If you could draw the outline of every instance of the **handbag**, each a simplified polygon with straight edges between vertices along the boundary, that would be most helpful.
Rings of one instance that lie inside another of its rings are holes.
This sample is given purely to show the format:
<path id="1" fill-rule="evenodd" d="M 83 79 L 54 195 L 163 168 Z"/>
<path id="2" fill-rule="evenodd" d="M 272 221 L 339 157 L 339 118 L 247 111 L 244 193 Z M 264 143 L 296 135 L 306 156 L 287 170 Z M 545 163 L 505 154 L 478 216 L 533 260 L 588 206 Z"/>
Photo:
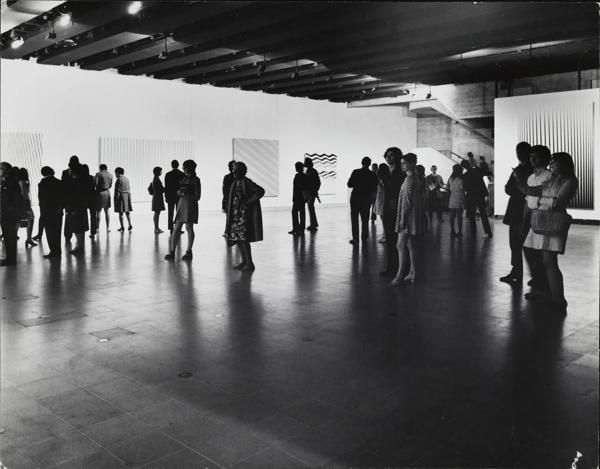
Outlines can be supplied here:
<path id="1" fill-rule="evenodd" d="M 531 217 L 531 227 L 534 233 L 549 236 L 565 236 L 568 232 L 572 219 L 572 218 L 568 213 L 560 211 L 542 210 L 533 210 Z"/>
<path id="2" fill-rule="evenodd" d="M 154 195 L 154 191 L 152 181 L 149 185 L 147 190 L 148 190 L 149 195 Z"/>

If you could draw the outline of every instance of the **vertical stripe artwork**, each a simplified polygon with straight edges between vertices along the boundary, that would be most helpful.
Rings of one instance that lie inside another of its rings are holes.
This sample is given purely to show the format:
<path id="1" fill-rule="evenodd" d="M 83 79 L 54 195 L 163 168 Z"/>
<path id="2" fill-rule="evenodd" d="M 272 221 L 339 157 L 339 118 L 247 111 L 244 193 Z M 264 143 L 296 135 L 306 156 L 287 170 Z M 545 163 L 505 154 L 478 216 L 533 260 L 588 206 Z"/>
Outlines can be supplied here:
<path id="1" fill-rule="evenodd" d="M 533 145 L 538 144 L 547 146 L 552 153 L 561 152 L 569 153 L 573 158 L 576 176 L 579 180 L 579 189 L 577 195 L 571 202 L 570 208 L 594 210 L 594 186 L 593 182 L 594 172 L 594 136 L 595 102 L 578 102 L 570 106 L 566 106 L 529 110 L 520 115 L 518 121 L 518 133 L 519 141 L 527 141 Z"/>
<path id="2" fill-rule="evenodd" d="M 337 163 L 338 157 L 334 154 L 323 154 L 311 153 L 313 154 L 306 153 L 305 156 L 312 159 L 314 168 L 319 174 L 321 182 L 321 188 L 318 193 L 325 195 L 336 193 L 337 169 Z"/>
<path id="3" fill-rule="evenodd" d="M 28 172 L 30 181 L 30 197 L 33 205 L 38 205 L 38 192 L 37 185 L 42 178 L 41 173 L 43 151 L 42 140 L 44 135 L 37 133 L 2 132 L 1 137 L 1 153 L 0 160 L 5 161 L 14 166 L 26 168 Z M 61 173 L 57 168 L 53 168 L 57 173 Z"/>
<path id="4" fill-rule="evenodd" d="M 275 140 L 233 138 L 233 160 L 244 162 L 248 168 L 248 172 L 247 176 L 265 189 L 265 196 L 270 197 L 275 197 L 279 195 L 279 141 Z"/>
<path id="5" fill-rule="evenodd" d="M 153 178 L 153 168 L 159 165 L 163 170 L 163 179 L 166 172 L 171 170 L 171 160 L 177 159 L 181 165 L 185 159 L 194 159 L 194 145 L 192 141 L 149 139 L 138 139 L 115 137 L 100 137 L 99 143 L 100 147 L 98 164 L 103 163 L 107 165 L 109 172 L 114 173 L 114 169 L 119 166 L 124 169 L 125 176 L 130 180 L 132 201 L 137 202 L 149 202 L 151 198 L 146 189 Z M 91 173 L 96 174 L 98 166 L 89 169 Z"/>

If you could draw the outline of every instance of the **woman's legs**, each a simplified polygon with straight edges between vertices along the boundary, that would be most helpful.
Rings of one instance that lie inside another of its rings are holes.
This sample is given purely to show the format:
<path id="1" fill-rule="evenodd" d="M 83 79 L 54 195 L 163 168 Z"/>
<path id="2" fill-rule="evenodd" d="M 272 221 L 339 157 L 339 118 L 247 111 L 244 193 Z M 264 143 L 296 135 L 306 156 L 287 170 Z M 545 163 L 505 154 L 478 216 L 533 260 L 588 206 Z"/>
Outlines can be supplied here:
<path id="1" fill-rule="evenodd" d="M 566 306 L 566 301 L 564 297 L 564 288 L 563 277 L 558 265 L 557 256 L 557 252 L 542 251 L 542 259 L 548 281 L 552 301 L 557 305 L 562 306 Z"/>
<path id="2" fill-rule="evenodd" d="M 193 223 L 186 223 L 187 241 L 187 252 L 191 252 L 194 242 L 195 238 L 195 234 L 193 226 Z"/>
<path id="3" fill-rule="evenodd" d="M 120 231 L 123 231 L 124 227 L 123 222 L 123 212 L 119 212 L 119 219 L 120 227 Z"/>
<path id="4" fill-rule="evenodd" d="M 130 229 L 132 228 L 130 216 L 130 212 L 125 212 L 125 213 L 127 220 L 128 224 L 128 228 Z"/>
<path id="5" fill-rule="evenodd" d="M 399 259 L 399 265 L 398 270 L 395 277 L 391 283 L 393 285 L 397 285 L 401 282 L 402 278 L 402 267 L 404 263 L 405 259 L 405 249 L 407 245 L 408 238 L 408 234 L 402 232 L 398 233 L 397 248 Z"/>
<path id="6" fill-rule="evenodd" d="M 254 270 L 254 265 L 252 257 L 251 246 L 249 242 L 245 241 L 239 244 L 244 251 L 245 253 L 245 265 L 240 269 L 243 270 Z"/>
<path id="7" fill-rule="evenodd" d="M 159 221 L 160 211 L 154 211 L 154 215 L 153 218 L 155 231 L 157 231 L 159 230 L 159 226 L 158 225 Z"/>
<path id="8" fill-rule="evenodd" d="M 240 269 L 246 265 L 247 261 L 246 251 L 245 248 L 244 243 L 246 242 L 239 241 L 238 243 L 237 241 L 238 248 L 241 258 L 241 263 L 233 268 Z"/>
<path id="9" fill-rule="evenodd" d="M 454 226 L 455 221 L 457 213 L 457 210 L 455 209 L 451 209 L 450 222 L 451 230 L 451 234 L 455 236 L 456 232 Z"/>
<path id="10" fill-rule="evenodd" d="M 110 212 L 108 208 L 104 208 L 105 218 L 107 232 L 111 230 L 109 228 L 110 224 Z"/>
<path id="11" fill-rule="evenodd" d="M 457 218 L 458 218 L 457 225 L 457 229 L 459 236 L 462 236 L 463 215 L 463 209 L 461 208 L 457 209 L 456 208 Z"/>
<path id="12" fill-rule="evenodd" d="M 173 252 L 175 251 L 178 244 L 180 240 L 181 234 L 181 229 L 184 223 L 180 222 L 175 222 L 174 225 L 173 232 L 170 239 L 170 251 Z"/>
<path id="13" fill-rule="evenodd" d="M 415 240 L 412 236 L 408 236 L 407 243 L 410 265 L 410 270 L 408 274 L 404 279 L 406 281 L 415 281 L 415 250 L 416 252 Z"/>

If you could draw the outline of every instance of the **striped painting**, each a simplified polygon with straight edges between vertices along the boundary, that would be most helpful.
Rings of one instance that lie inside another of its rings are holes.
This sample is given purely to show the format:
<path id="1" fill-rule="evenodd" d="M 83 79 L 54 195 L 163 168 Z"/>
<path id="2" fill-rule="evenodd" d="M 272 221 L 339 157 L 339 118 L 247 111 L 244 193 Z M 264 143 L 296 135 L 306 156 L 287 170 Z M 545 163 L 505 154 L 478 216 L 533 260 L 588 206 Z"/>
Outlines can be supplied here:
<path id="1" fill-rule="evenodd" d="M 158 166 L 164 170 L 161 178 L 164 182 L 164 175 L 171 170 L 171 160 L 177 159 L 181 165 L 185 159 L 194 159 L 194 145 L 192 141 L 149 139 L 139 139 L 116 137 L 100 137 L 99 163 L 107 164 L 109 172 L 114 173 L 114 169 L 119 166 L 123 168 L 125 176 L 130 180 L 132 201 L 137 202 L 151 202 L 151 197 L 148 193 L 147 188 L 153 177 L 153 167 Z M 97 166 L 89 171 L 95 174 Z"/>
<path id="2" fill-rule="evenodd" d="M 583 102 L 579 101 L 566 106 L 533 110 L 520 114 L 518 122 L 518 130 L 519 140 L 547 146 L 552 153 L 561 152 L 569 153 L 573 158 L 576 175 L 579 181 L 579 187 L 577 195 L 570 203 L 570 208 L 583 209 L 594 209 L 594 116 L 594 102 Z"/>
<path id="3" fill-rule="evenodd" d="M 37 186 L 42 177 L 41 172 L 43 151 L 42 142 L 43 135 L 38 133 L 2 132 L 1 137 L 1 161 L 5 161 L 14 166 L 26 168 L 29 174 L 30 184 L 30 197 L 33 205 L 38 205 L 38 194 Z M 59 173 L 58 168 L 53 169 Z"/>
<path id="4" fill-rule="evenodd" d="M 248 172 L 247 176 L 265 189 L 265 196 L 270 197 L 276 197 L 279 193 L 279 142 L 275 140 L 253 139 L 233 138 L 233 160 L 244 162 L 248 168 Z"/>
<path id="5" fill-rule="evenodd" d="M 324 195 L 336 193 L 337 167 L 337 155 L 333 154 L 320 154 L 312 153 L 314 154 L 305 153 L 305 157 L 308 157 L 312 159 L 314 168 L 319 174 L 321 182 L 321 186 L 319 193 Z"/>

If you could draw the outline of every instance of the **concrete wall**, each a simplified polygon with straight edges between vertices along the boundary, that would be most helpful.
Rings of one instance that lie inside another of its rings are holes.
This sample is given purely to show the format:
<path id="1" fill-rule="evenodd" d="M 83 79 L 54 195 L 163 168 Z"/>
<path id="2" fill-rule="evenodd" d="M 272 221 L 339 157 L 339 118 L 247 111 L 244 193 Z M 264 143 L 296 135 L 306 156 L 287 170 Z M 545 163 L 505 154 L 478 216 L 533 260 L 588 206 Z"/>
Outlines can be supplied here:
<path id="1" fill-rule="evenodd" d="M 64 67 L 48 66 L 25 61 L 1 60 L 1 131 L 43 133 L 43 163 L 58 171 L 66 167 L 69 156 L 75 154 L 94 168 L 98 161 L 99 136 L 157 139 L 192 140 L 195 144 L 195 158 L 203 187 L 201 209 L 212 210 L 220 208 L 220 184 L 232 154 L 232 138 L 278 139 L 280 156 L 280 197 L 265 198 L 264 206 L 289 206 L 291 202 L 291 183 L 294 173 L 294 162 L 303 159 L 304 153 L 336 153 L 339 158 L 336 194 L 323 197 L 323 203 L 345 203 L 347 199 L 346 183 L 352 169 L 359 167 L 361 158 L 367 154 L 378 162 L 387 147 L 416 148 L 416 118 L 408 116 L 406 109 L 399 107 L 349 109 L 343 104 L 197 85 Z M 149 174 L 131 176 L 149 180 Z M 10 161 L 10 155 L 1 156 Z"/>

